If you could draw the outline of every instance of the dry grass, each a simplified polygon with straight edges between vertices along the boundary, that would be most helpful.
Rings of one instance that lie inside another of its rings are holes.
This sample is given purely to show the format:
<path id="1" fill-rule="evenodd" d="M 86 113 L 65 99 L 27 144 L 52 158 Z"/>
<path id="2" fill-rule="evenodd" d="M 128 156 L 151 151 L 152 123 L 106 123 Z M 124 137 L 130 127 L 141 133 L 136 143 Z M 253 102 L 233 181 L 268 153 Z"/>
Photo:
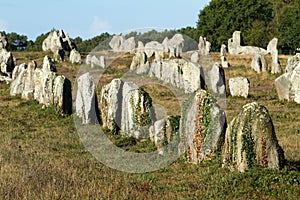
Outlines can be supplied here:
<path id="1" fill-rule="evenodd" d="M 238 65 L 226 70 L 226 79 L 237 76 L 246 76 L 251 82 L 250 99 L 227 97 L 227 117 L 229 122 L 238 114 L 242 106 L 249 102 L 258 101 L 268 108 L 272 117 L 279 142 L 285 151 L 289 163 L 283 171 L 254 169 L 245 173 L 231 172 L 220 167 L 220 156 L 199 165 L 192 165 L 187 163 L 181 158 L 169 166 L 155 172 L 140 174 L 129 174 L 111 169 L 100 163 L 86 150 L 79 137 L 74 126 L 73 116 L 60 116 L 54 108 L 42 109 L 40 105 L 33 101 L 24 101 L 17 97 L 9 97 L 9 85 L 0 82 L 0 199 L 154 199 L 300 199 L 300 150 L 299 146 L 300 136 L 300 106 L 294 103 L 278 101 L 273 85 L 276 76 L 266 74 L 256 74 L 247 67 Z M 143 87 L 155 97 L 154 102 L 166 106 L 171 114 L 177 114 L 176 108 L 179 104 L 173 103 L 174 97 L 170 90 L 153 83 Z M 110 72 L 103 75 L 98 84 L 100 86 L 109 82 L 113 78 L 122 76 L 122 72 L 127 72 L 130 61 L 130 56 L 126 55 L 114 63 Z M 73 83 L 80 65 L 71 65 L 66 62 L 57 64 L 58 73 L 66 75 Z M 42 54 L 26 54 L 18 53 L 23 62 Z M 137 79 L 129 74 L 127 78 L 138 81 L 137 85 L 152 79 Z M 137 144 L 144 148 L 153 148 L 151 144 L 147 147 L 143 144 Z M 135 147 L 129 145 L 128 150 L 137 151 Z M 119 140 L 119 138 L 110 137 L 114 140 Z"/>

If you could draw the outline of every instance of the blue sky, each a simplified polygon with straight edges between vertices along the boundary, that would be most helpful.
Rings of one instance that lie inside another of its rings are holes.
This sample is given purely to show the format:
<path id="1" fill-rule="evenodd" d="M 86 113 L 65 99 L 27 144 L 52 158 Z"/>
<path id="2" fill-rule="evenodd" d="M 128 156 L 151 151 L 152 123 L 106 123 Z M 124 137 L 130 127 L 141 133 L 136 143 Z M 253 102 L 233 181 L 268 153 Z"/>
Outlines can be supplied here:
<path id="1" fill-rule="evenodd" d="M 0 0 L 0 5 L 1 9 L 0 16 L 0 29 L 9 32 L 15 32 L 26 35 L 33 40 L 42 33 L 46 33 L 53 28 L 66 30 L 72 38 L 79 36 L 85 39 L 91 38 L 104 32 L 115 33 L 125 32 L 142 28 L 151 28 L 172 29 L 190 26 L 196 27 L 199 12 L 204 6 L 208 4 L 210 0 L 153 0 L 149 1 L 141 0 L 128 0 L 124 1 L 118 0 L 109 0 L 105 1 L 101 0 L 31 0 Z"/>

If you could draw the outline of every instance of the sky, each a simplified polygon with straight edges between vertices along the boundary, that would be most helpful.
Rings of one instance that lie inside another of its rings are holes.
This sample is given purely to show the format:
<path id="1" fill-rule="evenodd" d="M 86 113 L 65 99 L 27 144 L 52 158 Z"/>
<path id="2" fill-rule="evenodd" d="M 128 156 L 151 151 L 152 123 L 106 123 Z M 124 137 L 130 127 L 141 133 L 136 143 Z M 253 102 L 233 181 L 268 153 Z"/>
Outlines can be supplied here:
<path id="1" fill-rule="evenodd" d="M 0 31 L 13 32 L 28 36 L 29 39 L 34 40 L 38 36 L 49 31 L 53 28 L 58 29 L 62 29 L 69 34 L 72 39 L 78 36 L 84 39 L 92 38 L 104 32 L 108 32 L 112 34 L 124 33 L 145 28 L 174 29 L 190 26 L 195 27 L 198 20 L 198 13 L 208 4 L 210 0 L 152 0 L 150 1 L 140 0 L 57 0 L 0 0 L 0 5 L 1 9 L 0 16 Z"/>

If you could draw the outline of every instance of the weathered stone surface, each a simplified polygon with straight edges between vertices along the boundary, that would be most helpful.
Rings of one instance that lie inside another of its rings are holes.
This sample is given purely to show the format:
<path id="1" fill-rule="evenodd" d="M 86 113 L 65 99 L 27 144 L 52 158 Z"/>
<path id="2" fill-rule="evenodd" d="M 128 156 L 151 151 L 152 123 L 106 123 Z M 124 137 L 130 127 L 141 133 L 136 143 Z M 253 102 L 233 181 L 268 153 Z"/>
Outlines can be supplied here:
<path id="1" fill-rule="evenodd" d="M 24 63 L 20 65 L 15 67 L 12 74 L 12 80 L 15 80 L 20 73 L 22 71 L 26 69 L 27 67 L 27 65 L 28 64 Z"/>
<path id="2" fill-rule="evenodd" d="M 114 51 L 122 51 L 123 47 L 122 45 L 123 45 L 125 38 L 122 34 L 118 35 L 115 35 L 112 39 L 109 44 L 110 46 L 113 50 Z"/>
<path id="3" fill-rule="evenodd" d="M 220 52 L 221 60 L 221 64 L 223 68 L 228 68 L 229 66 L 229 64 L 226 59 L 227 50 L 226 49 L 226 45 L 222 44 L 221 47 Z"/>
<path id="4" fill-rule="evenodd" d="M 15 63 L 14 58 L 11 52 L 9 52 L 5 49 L 0 49 L 0 72 L 7 75 L 9 77 L 11 77 L 13 70 L 15 66 Z"/>
<path id="5" fill-rule="evenodd" d="M 22 92 L 22 99 L 31 100 L 35 99 L 34 98 L 34 87 L 35 89 L 34 80 L 34 76 L 35 70 L 37 66 L 36 62 L 34 61 L 32 61 L 28 66 L 26 70 L 26 76 L 24 82 L 24 88 Z"/>
<path id="6" fill-rule="evenodd" d="M 25 68 L 20 68 L 18 72 L 18 76 L 12 81 L 10 88 L 10 94 L 11 96 L 15 96 L 21 94 L 22 94 L 23 91 L 25 86 L 25 81 L 27 74 L 27 72 Z"/>
<path id="7" fill-rule="evenodd" d="M 184 44 L 184 39 L 182 34 L 176 34 L 169 40 L 167 46 L 168 44 L 169 53 L 170 53 L 169 57 L 175 57 L 180 58 L 183 50 Z"/>
<path id="8" fill-rule="evenodd" d="M 2 33 L 0 33 L 0 51 L 2 49 L 6 49 L 7 45 L 8 45 L 8 41 L 6 36 L 2 35 Z"/>
<path id="9" fill-rule="evenodd" d="M 284 155 L 283 151 L 279 145 L 276 136 L 271 118 L 267 109 L 262 105 L 256 102 L 254 102 L 244 106 L 238 116 L 232 120 L 227 129 L 225 137 L 225 142 L 222 151 L 222 166 L 232 169 L 236 169 L 241 172 L 256 166 L 260 166 L 265 168 L 282 169 L 284 162 Z"/>
<path id="10" fill-rule="evenodd" d="M 151 67 L 149 71 L 149 76 L 158 78 L 158 79 L 171 84 L 174 86 L 185 90 L 186 93 L 190 93 L 195 91 L 201 87 L 201 70 L 199 65 L 189 62 L 186 61 L 182 59 L 175 59 L 171 60 L 164 60 L 160 62 L 155 62 L 151 63 Z"/>
<path id="11" fill-rule="evenodd" d="M 147 57 L 145 53 L 143 52 L 137 52 L 133 58 L 130 68 L 130 70 L 134 71 L 138 69 L 138 68 L 142 68 L 146 63 L 147 61 Z M 147 73 L 146 71 L 145 73 Z"/>
<path id="12" fill-rule="evenodd" d="M 151 57 L 159 54 L 160 55 L 162 54 L 163 56 L 164 50 L 164 46 L 158 42 L 156 41 L 150 41 L 152 42 L 148 42 L 145 46 L 145 53 L 148 59 L 149 58 Z"/>
<path id="13" fill-rule="evenodd" d="M 275 86 L 278 96 L 280 100 L 289 100 L 290 98 L 290 94 L 289 96 L 291 85 L 291 83 L 289 79 L 289 75 L 290 74 L 286 73 L 282 75 L 275 80 Z"/>
<path id="14" fill-rule="evenodd" d="M 79 52 L 75 49 L 73 49 L 72 51 L 71 49 L 70 56 L 70 62 L 73 64 L 80 64 L 81 62 L 81 56 Z"/>
<path id="15" fill-rule="evenodd" d="M 191 62 L 194 63 L 198 63 L 200 58 L 199 59 L 199 54 L 196 50 L 191 56 Z"/>
<path id="16" fill-rule="evenodd" d="M 215 95 L 222 96 L 226 96 L 226 83 L 224 70 L 220 67 L 218 63 L 216 63 L 212 66 L 211 70 L 208 71 L 208 76 L 205 81 L 207 85 L 211 92 Z"/>
<path id="17" fill-rule="evenodd" d="M 106 66 L 105 57 L 103 56 L 99 56 L 101 57 L 97 58 L 96 55 L 88 55 L 86 58 L 86 64 L 91 66 L 92 68 L 97 67 L 105 68 Z"/>
<path id="18" fill-rule="evenodd" d="M 42 98 L 43 84 L 43 70 L 39 68 L 37 68 L 34 73 L 34 83 L 35 87 L 34 88 L 34 99 L 39 102 L 42 102 Z"/>
<path id="19" fill-rule="evenodd" d="M 45 56 L 43 62 L 42 69 L 45 73 L 50 72 L 56 72 L 56 68 L 54 62 L 49 56 Z"/>
<path id="20" fill-rule="evenodd" d="M 208 41 L 207 41 L 205 37 L 201 36 L 199 38 L 199 42 L 198 47 L 200 56 L 201 55 L 209 55 L 210 50 L 211 46 L 211 43 Z"/>
<path id="21" fill-rule="evenodd" d="M 140 52 L 144 52 L 144 49 L 145 47 L 143 43 L 144 42 L 138 41 L 137 53 Z"/>
<path id="22" fill-rule="evenodd" d="M 231 37 L 228 41 L 228 52 L 231 54 L 251 54 L 255 55 L 258 54 L 263 55 L 267 54 L 267 50 L 266 50 L 262 48 L 251 46 L 241 46 L 241 32 L 239 31 L 235 31 L 233 34 L 232 39 Z"/>
<path id="23" fill-rule="evenodd" d="M 98 106 L 96 94 L 96 86 L 94 82 L 93 77 L 88 73 L 86 73 L 82 75 L 77 79 L 78 89 L 77 87 L 76 108 L 76 115 L 82 120 L 82 124 L 98 124 L 99 122 L 98 117 Z"/>
<path id="24" fill-rule="evenodd" d="M 150 126 L 154 120 L 154 114 L 152 108 L 152 100 L 148 93 L 142 89 L 137 87 L 134 83 L 126 82 L 123 86 L 122 95 L 123 93 L 122 108 L 121 129 L 121 133 L 125 136 L 131 136 L 139 139 L 142 138 L 149 138 L 149 133 L 148 131 Z"/>
<path id="25" fill-rule="evenodd" d="M 57 107 L 61 109 L 65 114 L 71 114 L 72 112 L 72 97 L 71 82 L 64 76 L 57 76 L 54 80 L 54 86 L 53 90 L 54 96 L 54 100 L 53 104 Z"/>
<path id="26" fill-rule="evenodd" d="M 134 52 L 136 44 L 135 41 L 134 37 L 129 38 L 127 39 L 121 34 L 117 35 L 115 35 L 112 39 L 109 44 L 113 51 L 118 52 Z"/>
<path id="27" fill-rule="evenodd" d="M 160 155 L 163 155 L 165 150 L 166 151 L 170 150 L 174 151 L 173 146 L 178 145 L 179 133 L 179 129 L 180 117 L 176 116 L 169 116 L 171 117 L 164 118 L 157 121 L 149 128 L 150 140 L 156 144 L 157 150 Z"/>
<path id="28" fill-rule="evenodd" d="M 216 150 L 220 150 L 223 140 L 225 131 L 226 121 L 226 117 L 224 111 L 222 111 L 215 101 L 205 90 L 199 90 L 186 104 L 181 117 L 180 126 L 180 143 L 178 149 L 180 156 L 183 152 L 187 151 L 188 155 L 188 161 L 194 163 L 202 162 L 201 161 L 211 157 Z"/>
<path id="29" fill-rule="evenodd" d="M 232 96 L 235 96 L 247 98 L 248 96 L 249 90 L 249 86 L 250 84 L 248 79 L 243 77 L 238 77 L 234 78 L 230 78 L 229 81 L 229 86 L 230 92 Z"/>
<path id="30" fill-rule="evenodd" d="M 54 55 L 54 59 L 56 60 L 60 60 L 64 61 L 65 51 L 71 52 L 70 51 L 73 49 L 75 49 L 75 45 L 68 35 L 63 32 L 63 30 L 59 30 L 58 32 L 56 31 L 50 32 L 46 39 L 43 41 L 42 46 L 43 51 L 47 51 L 50 50 Z"/>
<path id="31" fill-rule="evenodd" d="M 265 59 L 263 55 L 257 54 L 256 53 L 252 60 L 251 64 L 251 68 L 258 73 L 264 72 L 267 71 L 267 64 Z"/>
<path id="32" fill-rule="evenodd" d="M 282 73 L 282 70 L 279 63 L 278 57 L 278 53 L 277 46 L 278 40 L 277 38 L 273 38 L 269 43 L 267 47 L 267 52 L 270 53 L 271 53 L 272 58 L 272 62 L 271 67 L 272 65 L 271 72 L 273 74 Z"/>
<path id="33" fill-rule="evenodd" d="M 121 127 L 122 102 L 122 97 L 123 99 L 122 93 L 124 82 L 120 79 L 113 79 L 112 82 L 107 85 L 104 86 L 101 91 L 100 103 L 101 117 L 103 127 L 110 129 L 108 130 L 113 130 L 120 129 Z"/>
<path id="34" fill-rule="evenodd" d="M 286 73 L 282 75 L 275 80 L 275 86 L 278 96 L 280 100 L 291 100 L 297 102 L 295 103 L 300 103 L 300 58 L 299 54 L 289 58 L 287 64 L 286 69 Z"/>
<path id="35" fill-rule="evenodd" d="M 289 57 L 287 63 L 286 67 L 286 71 L 284 72 L 288 73 L 292 72 L 295 68 L 300 67 L 300 54 L 297 55 Z"/>

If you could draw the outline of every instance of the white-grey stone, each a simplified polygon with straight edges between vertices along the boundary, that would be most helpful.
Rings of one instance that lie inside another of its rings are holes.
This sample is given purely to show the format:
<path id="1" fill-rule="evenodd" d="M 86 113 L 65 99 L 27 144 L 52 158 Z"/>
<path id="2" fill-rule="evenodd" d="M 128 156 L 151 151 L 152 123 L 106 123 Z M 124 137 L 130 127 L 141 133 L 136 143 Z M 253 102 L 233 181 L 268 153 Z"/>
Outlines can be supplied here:
<path id="1" fill-rule="evenodd" d="M 48 72 L 56 72 L 56 68 L 54 62 L 49 56 L 45 56 L 43 62 L 42 69 L 45 73 Z"/>
<path id="2" fill-rule="evenodd" d="M 154 53 L 159 54 L 159 52 L 162 52 L 163 54 L 164 50 L 164 46 L 158 42 L 156 41 L 150 41 L 152 42 L 148 42 L 145 46 L 145 51 L 147 58 L 149 58 L 155 55 L 156 54 Z"/>
<path id="3" fill-rule="evenodd" d="M 226 117 L 225 113 L 217 104 L 205 90 L 198 90 L 193 98 L 187 101 L 185 107 L 187 108 L 182 112 L 180 124 L 180 143 L 178 147 L 178 151 L 180 155 L 186 151 L 188 156 L 187 157 L 188 161 L 195 164 L 212 156 L 214 152 L 220 148 L 222 143 L 223 143 L 222 139 L 225 132 L 224 128 L 226 123 Z"/>
<path id="4" fill-rule="evenodd" d="M 14 58 L 11 52 L 8 52 L 6 49 L 2 48 L 4 49 L 0 49 L 0 72 L 10 77 L 11 77 L 13 70 L 15 66 Z"/>
<path id="5" fill-rule="evenodd" d="M 190 93 L 195 91 L 200 88 L 201 84 L 201 70 L 199 65 L 194 63 L 188 62 L 182 59 L 174 59 L 170 60 L 164 60 L 160 62 L 155 62 L 151 63 L 151 67 L 149 71 L 149 75 L 150 77 L 154 77 L 167 83 L 169 83 L 178 88 L 184 89 L 185 93 Z"/>
<path id="6" fill-rule="evenodd" d="M 255 55 L 252 60 L 251 64 L 251 68 L 258 73 L 264 72 L 267 71 L 267 64 L 265 59 L 263 55 L 259 54 L 255 54 Z"/>
<path id="7" fill-rule="evenodd" d="M 199 55 L 198 51 L 195 51 L 191 56 L 191 62 L 194 63 L 198 63 L 200 58 L 199 59 Z"/>
<path id="8" fill-rule="evenodd" d="M 134 83 L 130 82 L 125 82 L 123 86 L 122 95 L 123 93 L 122 108 L 121 129 L 121 133 L 125 136 L 131 136 L 137 138 L 149 138 L 149 133 L 148 131 L 150 126 L 154 121 L 153 117 L 154 115 L 152 108 L 152 102 L 151 98 L 148 93 L 147 93 L 142 89 L 137 87 Z"/>
<path id="9" fill-rule="evenodd" d="M 273 38 L 269 43 L 267 47 L 267 52 L 271 54 L 272 58 L 272 62 L 271 67 L 272 65 L 271 72 L 273 74 L 282 73 L 282 70 L 279 63 L 278 57 L 278 53 L 277 46 L 278 40 L 277 38 Z"/>
<path id="10" fill-rule="evenodd" d="M 27 64 L 25 63 L 24 63 L 20 65 L 15 67 L 12 74 L 12 80 L 15 80 L 21 71 L 25 70 L 27 68 Z"/>
<path id="11" fill-rule="evenodd" d="M 117 35 L 115 35 L 112 39 L 109 44 L 113 51 L 118 52 L 134 52 L 136 45 L 134 37 L 131 37 L 127 39 L 121 34 Z"/>
<path id="12" fill-rule="evenodd" d="M 280 101 L 281 100 L 290 100 L 290 90 L 291 86 L 290 75 L 287 73 L 286 73 L 282 75 L 275 80 L 275 87 Z"/>
<path id="13" fill-rule="evenodd" d="M 97 124 L 99 123 L 97 113 L 98 105 L 96 99 L 96 86 L 94 82 L 93 78 L 89 73 L 85 73 L 78 78 L 77 81 L 78 89 L 77 87 L 76 108 L 76 115 L 82 120 L 82 124 Z"/>
<path id="14" fill-rule="evenodd" d="M 297 55 L 289 57 L 287 63 L 286 67 L 286 71 L 284 72 L 288 73 L 292 72 L 296 67 L 300 66 L 300 54 Z"/>
<path id="15" fill-rule="evenodd" d="M 266 50 L 262 48 L 251 46 L 241 46 L 241 32 L 239 31 L 235 31 L 233 34 L 232 39 L 231 37 L 228 41 L 228 52 L 231 54 L 251 54 L 255 55 L 258 54 L 263 55 L 267 54 L 267 50 Z"/>
<path id="16" fill-rule="evenodd" d="M 72 99 L 71 82 L 64 76 L 57 76 L 54 80 L 53 96 L 54 98 L 53 105 L 60 109 L 66 114 L 71 114 L 72 112 Z"/>
<path id="17" fill-rule="evenodd" d="M 234 78 L 230 78 L 229 81 L 229 86 L 230 92 L 232 96 L 235 96 L 247 98 L 249 93 L 249 80 L 247 78 L 241 77 L 238 77 Z"/>
<path id="18" fill-rule="evenodd" d="M 0 51 L 2 49 L 6 49 L 7 45 L 8 45 L 8 41 L 6 36 L 2 35 L 2 33 L 0 33 Z"/>
<path id="19" fill-rule="evenodd" d="M 68 35 L 63 32 L 63 30 L 59 30 L 58 32 L 56 31 L 50 32 L 46 39 L 43 41 L 42 46 L 43 51 L 50 51 L 54 54 L 54 58 L 56 61 L 60 60 L 64 61 L 65 51 L 71 52 L 70 51 L 75 48 L 75 46 L 73 42 L 71 40 Z"/>
<path id="20" fill-rule="evenodd" d="M 79 52 L 75 49 L 73 49 L 70 53 L 70 62 L 73 64 L 80 64 L 81 62 L 81 56 Z"/>
<path id="21" fill-rule="evenodd" d="M 15 96 L 21 94 L 22 94 L 25 85 L 24 85 L 27 73 L 26 69 L 20 69 L 18 76 L 12 81 L 10 88 L 10 94 L 11 96 Z"/>
<path id="22" fill-rule="evenodd" d="M 121 79 L 113 79 L 110 83 L 102 87 L 100 99 L 101 119 L 102 119 L 103 127 L 113 130 L 114 130 L 117 126 L 120 130 L 121 126 L 122 102 L 122 91 L 124 83 Z"/>
<path id="23" fill-rule="evenodd" d="M 26 70 L 26 76 L 24 82 L 24 88 L 22 92 L 22 97 L 20 98 L 27 100 L 33 100 L 34 98 L 34 90 L 35 86 L 34 81 L 34 76 L 35 70 L 37 66 L 36 62 L 34 61 L 32 61 L 28 66 Z"/>
<path id="24" fill-rule="evenodd" d="M 165 141 L 167 141 L 169 144 L 172 132 L 171 124 L 169 120 L 167 119 L 162 119 L 157 121 L 149 128 L 149 130 L 150 140 L 154 142 L 159 154 L 163 155 L 163 149 L 165 145 Z"/>
<path id="25" fill-rule="evenodd" d="M 211 70 L 208 71 L 208 76 L 205 81 L 210 91 L 215 95 L 226 96 L 226 88 L 225 75 L 224 70 L 220 67 L 218 63 L 216 63 L 212 66 Z"/>

